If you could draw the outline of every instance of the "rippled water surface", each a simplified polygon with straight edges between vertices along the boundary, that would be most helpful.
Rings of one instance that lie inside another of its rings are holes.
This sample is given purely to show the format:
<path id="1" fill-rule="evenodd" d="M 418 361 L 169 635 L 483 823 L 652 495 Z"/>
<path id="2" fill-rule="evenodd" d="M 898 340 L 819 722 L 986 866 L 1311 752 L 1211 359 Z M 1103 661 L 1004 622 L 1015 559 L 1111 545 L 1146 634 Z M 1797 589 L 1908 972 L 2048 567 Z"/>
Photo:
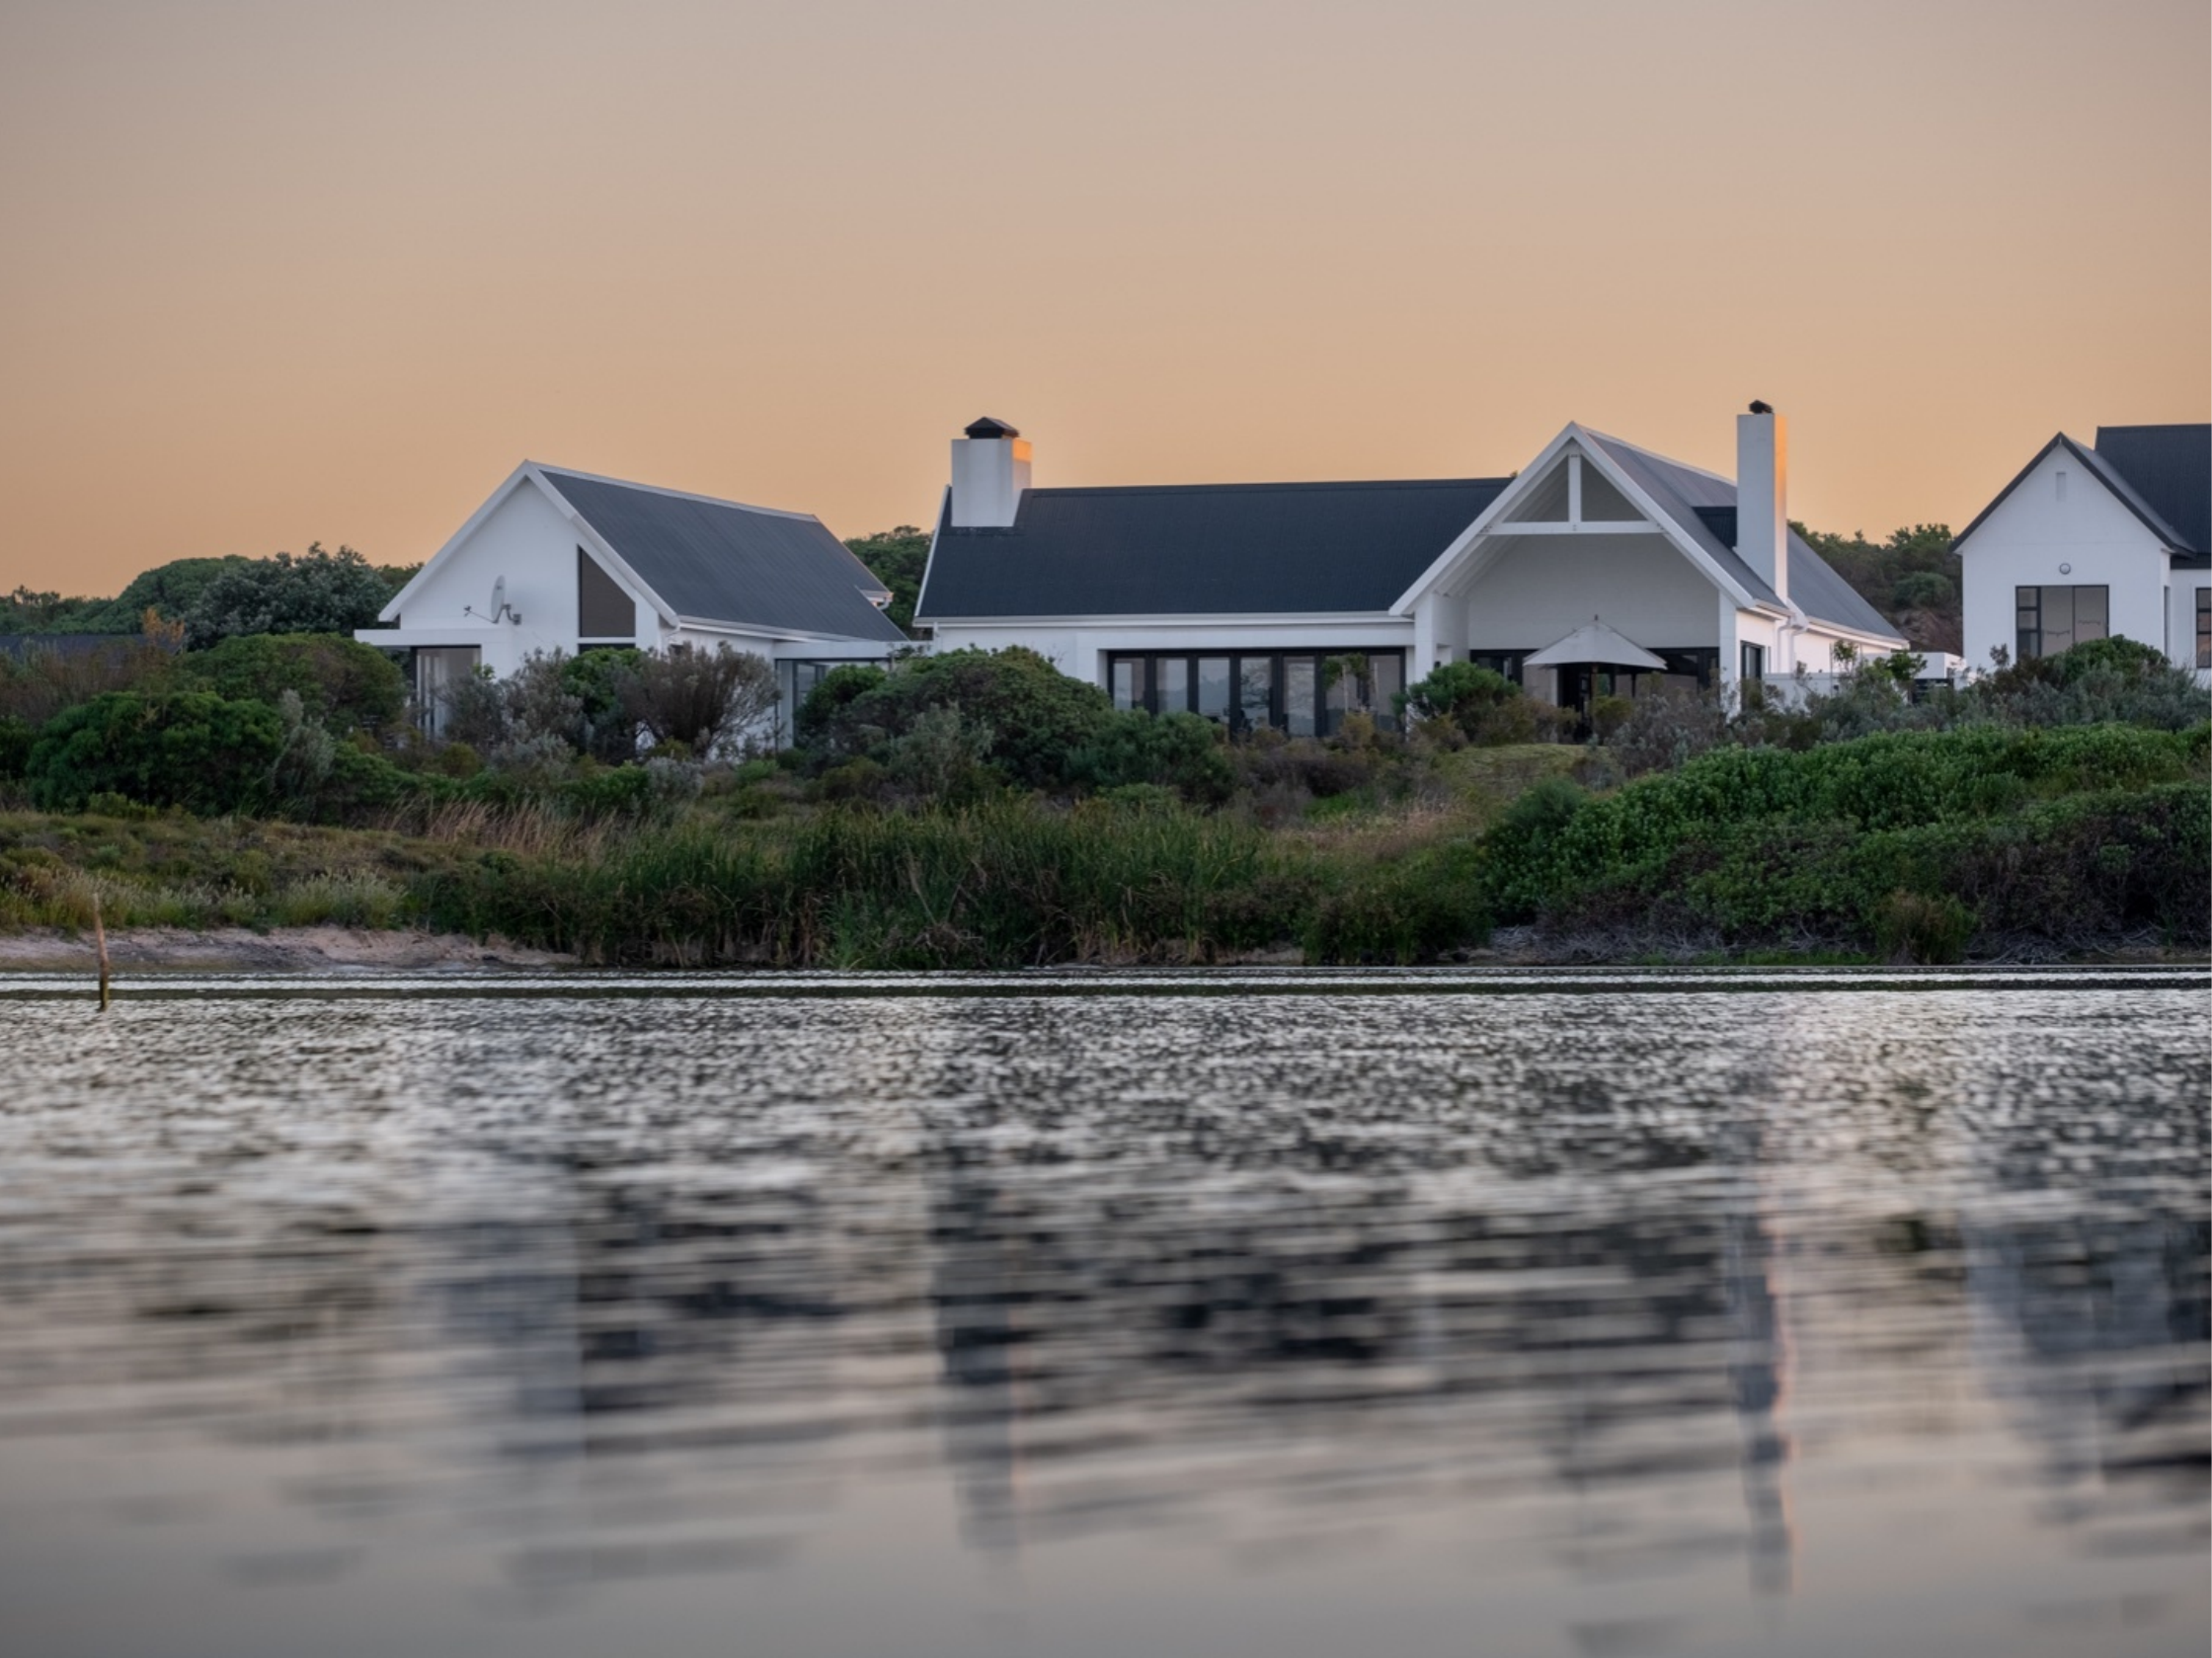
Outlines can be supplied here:
<path id="1" fill-rule="evenodd" d="M 212 982 L 128 993 L 103 1018 L 76 986 L 0 979 L 0 1596 L 8 1651 L 29 1654 L 1070 1654 L 2203 1653 L 2207 1638 L 2207 981 L 2171 973 L 1963 988 L 1939 981 L 1334 978 L 869 982 L 766 980 Z"/>

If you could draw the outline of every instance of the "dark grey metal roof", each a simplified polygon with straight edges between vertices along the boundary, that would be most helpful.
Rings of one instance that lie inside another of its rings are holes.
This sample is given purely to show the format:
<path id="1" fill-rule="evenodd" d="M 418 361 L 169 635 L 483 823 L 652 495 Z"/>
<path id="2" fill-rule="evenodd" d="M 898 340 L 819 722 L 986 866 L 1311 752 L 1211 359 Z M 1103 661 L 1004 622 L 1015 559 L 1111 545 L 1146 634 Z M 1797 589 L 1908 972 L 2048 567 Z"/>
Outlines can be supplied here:
<path id="1" fill-rule="evenodd" d="M 814 516 L 779 513 L 540 467 L 538 472 L 678 616 L 760 628 L 899 643 L 907 638 L 867 596 L 885 592 L 882 584 Z"/>
<path id="2" fill-rule="evenodd" d="M 2195 531 L 2175 525 L 2132 481 L 2112 455 L 2084 447 L 2062 432 L 2053 436 L 1951 541 L 1956 552 L 2054 449 L 2064 448 L 2182 563 L 2195 564 L 2205 560 L 2207 531 L 2203 528 L 2207 483 L 2204 473 L 2212 464 L 2203 452 L 2212 437 L 2212 428 L 2200 427 L 2099 428 L 2100 446 L 2108 435 L 2117 438 L 2116 451 L 2127 456 L 2185 517 L 2194 512 Z M 2185 438 L 2167 437 L 2133 440 L 2126 434 L 2194 434 L 2197 448 L 2193 503 Z"/>
<path id="3" fill-rule="evenodd" d="M 2098 427 L 2094 453 L 2098 460 L 2117 473 L 2150 510 L 2176 533 L 2181 544 L 2177 549 L 2201 560 L 2212 554 L 2212 425 Z"/>
<path id="4" fill-rule="evenodd" d="M 1024 493 L 1010 529 L 957 529 L 941 521 L 917 608 L 917 619 L 1192 614 L 1278 615 L 1385 611 L 1505 488 L 1506 479 L 1446 480 L 1030 490 Z"/>
<path id="5" fill-rule="evenodd" d="M 1768 603 L 1780 603 L 1773 589 L 1736 553 L 1738 496 L 1736 484 L 1659 456 L 1619 439 L 1593 433 L 1587 435 L 1626 472 L 1713 560 L 1756 598 Z M 1810 618 L 1856 631 L 1902 640 L 1897 628 L 1792 530 L 1789 542 L 1787 575 L 1790 600 Z"/>

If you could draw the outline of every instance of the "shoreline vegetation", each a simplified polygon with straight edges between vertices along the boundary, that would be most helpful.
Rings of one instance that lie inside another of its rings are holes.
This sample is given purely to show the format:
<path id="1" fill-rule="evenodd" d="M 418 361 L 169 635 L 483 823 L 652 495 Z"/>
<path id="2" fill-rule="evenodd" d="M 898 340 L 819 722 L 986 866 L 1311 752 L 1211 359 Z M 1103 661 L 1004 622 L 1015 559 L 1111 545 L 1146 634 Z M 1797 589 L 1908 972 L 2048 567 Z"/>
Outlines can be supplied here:
<path id="1" fill-rule="evenodd" d="M 201 641 L 150 612 L 143 637 L 92 651 L 0 655 L 0 927 L 12 960 L 106 922 L 123 962 L 289 939 L 310 963 L 341 937 L 405 937 L 414 960 L 887 970 L 1289 963 L 1913 963 L 2203 957 L 2212 939 L 2212 711 L 2193 677 L 2146 647 L 2111 638 L 1916 696 L 1910 656 L 1863 662 L 1831 690 L 1745 698 L 1682 689 L 1596 699 L 1580 721 L 1473 665 L 1451 664 L 1378 707 L 1364 658 L 1328 659 L 1333 730 L 1311 737 L 1127 710 L 1026 651 L 946 653 L 831 671 L 795 711 L 794 746 L 770 754 L 750 746 L 775 693 L 764 663 L 735 653 L 533 658 L 507 680 L 465 680 L 427 737 L 395 662 L 329 629 L 376 586 L 351 554 L 340 560 L 221 568 L 193 612 Z"/>
<path id="2" fill-rule="evenodd" d="M 537 803 L 446 806 L 405 829 L 317 826 L 244 817 L 202 818 L 109 800 L 84 813 L 0 812 L 0 928 L 89 930 L 95 897 L 128 959 L 140 930 L 341 928 L 441 934 L 594 964 L 885 969 L 1287 962 L 1365 964 L 1510 959 L 1525 962 L 1950 962 L 2203 954 L 2212 898 L 2208 727 L 2171 733 L 2103 726 L 2051 731 L 1880 734 L 1806 750 L 1728 749 L 1603 793 L 1570 780 L 1588 758 L 1571 745 L 1520 745 L 1441 756 L 1450 792 L 1272 826 L 1145 794 L 1065 804 L 1010 794 L 913 811 L 837 801 L 767 815 L 752 792 L 790 786 L 780 772 L 652 813 L 597 815 Z"/>

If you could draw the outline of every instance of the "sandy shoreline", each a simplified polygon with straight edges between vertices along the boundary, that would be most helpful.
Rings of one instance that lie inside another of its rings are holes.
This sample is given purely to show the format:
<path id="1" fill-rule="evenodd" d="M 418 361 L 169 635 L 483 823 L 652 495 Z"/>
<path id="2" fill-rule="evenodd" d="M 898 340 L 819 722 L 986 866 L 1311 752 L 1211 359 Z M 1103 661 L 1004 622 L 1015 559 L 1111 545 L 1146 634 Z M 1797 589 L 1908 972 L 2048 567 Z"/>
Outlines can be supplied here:
<path id="1" fill-rule="evenodd" d="M 434 969 L 442 967 L 537 969 L 577 965 L 573 955 L 514 946 L 497 938 L 485 943 L 464 936 L 411 931 L 310 926 L 256 931 L 242 927 L 198 931 L 169 928 L 115 929 L 108 936 L 114 971 L 296 972 L 327 968 Z M 92 936 L 48 928 L 0 933 L 0 971 L 97 973 Z"/>

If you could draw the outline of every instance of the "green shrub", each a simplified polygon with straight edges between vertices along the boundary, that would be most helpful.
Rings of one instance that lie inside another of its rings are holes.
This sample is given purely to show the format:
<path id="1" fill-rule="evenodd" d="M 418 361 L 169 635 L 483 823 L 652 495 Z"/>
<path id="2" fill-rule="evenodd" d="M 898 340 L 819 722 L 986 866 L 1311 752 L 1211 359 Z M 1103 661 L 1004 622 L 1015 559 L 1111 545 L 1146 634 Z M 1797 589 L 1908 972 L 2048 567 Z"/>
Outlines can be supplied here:
<path id="1" fill-rule="evenodd" d="M 227 562 L 199 588 L 182 618 L 190 645 L 202 649 L 237 634 L 345 634 L 373 624 L 393 592 L 385 575 L 349 547 L 330 554 L 316 542 L 301 556 L 280 552 L 268 559 Z"/>
<path id="2" fill-rule="evenodd" d="M 1481 886 L 1465 848 L 1449 847 L 1366 870 L 1347 884 L 1322 896 L 1314 907 L 1302 939 L 1306 961 L 1319 964 L 1414 963 L 1487 942 L 1490 924 Z"/>
<path id="3" fill-rule="evenodd" d="M 306 713 L 340 735 L 356 729 L 379 732 L 397 723 L 405 710 L 409 690 L 402 672 L 383 652 L 349 638 L 327 634 L 257 634 L 228 637 L 206 650 L 189 652 L 177 662 L 175 680 L 180 688 L 206 691 L 231 700 L 251 700 L 276 706 L 284 690 L 297 694 Z"/>
<path id="4" fill-rule="evenodd" d="M 885 669 L 872 664 L 848 664 L 830 670 L 808 694 L 794 716 L 795 740 L 801 748 L 827 750 L 838 742 L 849 727 L 843 713 L 851 703 L 881 687 L 887 676 Z"/>
<path id="5" fill-rule="evenodd" d="M 1095 791 L 1114 791 L 1146 784 L 1171 789 L 1196 806 L 1217 806 L 1226 801 L 1235 787 L 1235 771 L 1224 751 L 1220 731 L 1214 723 L 1192 713 L 1173 713 L 1157 717 L 1135 710 L 1109 713 L 1089 741 L 1066 757 L 1064 776 L 1072 786 Z"/>
<path id="6" fill-rule="evenodd" d="M 0 781 L 14 781 L 25 776 L 35 740 L 34 730 L 29 723 L 12 715 L 0 716 Z"/>
<path id="7" fill-rule="evenodd" d="M 177 805 L 200 814 L 251 813 L 270 802 L 272 770 L 284 743 L 278 711 L 259 702 L 228 700 L 202 691 L 151 696 L 113 691 L 56 716 L 41 729 L 25 770 L 35 803 L 47 810 L 77 810 L 95 793 L 117 793 L 149 805 Z"/>
<path id="8" fill-rule="evenodd" d="M 1972 933 L 2030 934 L 2062 943 L 2152 928 L 2177 940 L 2204 937 L 2212 908 L 2212 813 L 2205 787 L 2207 728 L 2173 734 L 2110 726 L 2052 730 L 1887 734 L 1806 751 L 1724 750 L 1573 810 L 1532 790 L 1485 840 L 1484 885 L 1496 915 L 1517 921 L 1541 917 L 1556 925 L 1715 932 L 1734 942 L 1807 935 L 1845 938 L 1929 959 L 1965 945 Z M 1896 903 L 1896 893 L 1953 896 L 1970 923 L 1941 908 Z"/>
<path id="9" fill-rule="evenodd" d="M 1115 711 L 1104 690 L 1062 673 L 1046 659 L 1024 648 L 1001 651 L 963 650 L 898 662 L 888 671 L 836 670 L 808 698 L 803 725 L 807 740 L 833 758 L 870 753 L 881 760 L 886 746 L 908 735 L 924 715 L 943 708 L 956 709 L 968 724 L 993 733 L 985 759 L 1016 787 L 1054 791 L 1069 786 L 1069 759 L 1096 739 Z"/>
<path id="10" fill-rule="evenodd" d="M 417 796 L 421 788 L 414 776 L 381 755 L 347 742 L 335 746 L 329 768 L 310 797 L 302 803 L 302 815 L 322 823 L 356 825 L 371 822 Z"/>
<path id="11" fill-rule="evenodd" d="M 1898 888 L 1884 900 L 1873 917 L 1874 940 L 1879 953 L 1889 962 L 1945 965 L 1962 961 L 1975 924 L 1973 914 L 1955 897 L 1945 894 L 1930 896 Z"/>

